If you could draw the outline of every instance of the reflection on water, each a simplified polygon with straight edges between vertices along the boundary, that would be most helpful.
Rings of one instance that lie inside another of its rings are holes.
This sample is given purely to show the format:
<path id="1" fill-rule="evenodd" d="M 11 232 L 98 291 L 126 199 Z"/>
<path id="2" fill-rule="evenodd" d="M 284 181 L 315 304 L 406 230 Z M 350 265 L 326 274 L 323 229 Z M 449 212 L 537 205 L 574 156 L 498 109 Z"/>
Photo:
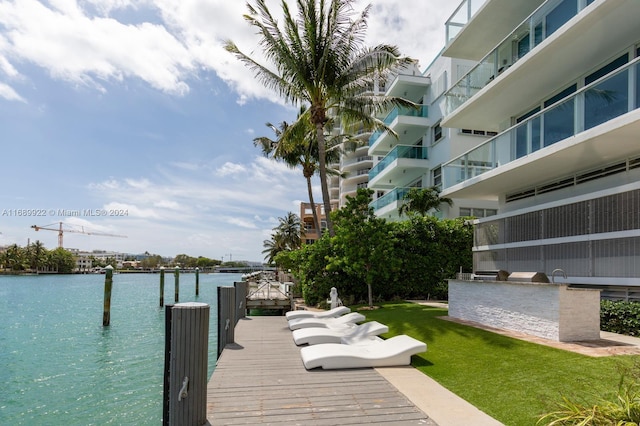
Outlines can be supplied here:
<path id="1" fill-rule="evenodd" d="M 102 327 L 104 275 L 42 276 L 0 276 L 0 396 L 0 425 L 131 425 L 160 424 L 162 419 L 162 387 L 164 360 L 164 308 L 159 308 L 159 274 L 116 274 L 114 278 L 111 307 L 111 326 Z M 217 333 L 215 309 L 218 285 L 230 285 L 241 278 L 239 274 L 200 274 L 200 295 L 195 298 L 195 280 L 193 274 L 180 274 L 180 302 L 197 301 L 211 305 L 209 375 L 214 369 Z M 165 286 L 165 303 L 173 303 L 173 282 Z"/>

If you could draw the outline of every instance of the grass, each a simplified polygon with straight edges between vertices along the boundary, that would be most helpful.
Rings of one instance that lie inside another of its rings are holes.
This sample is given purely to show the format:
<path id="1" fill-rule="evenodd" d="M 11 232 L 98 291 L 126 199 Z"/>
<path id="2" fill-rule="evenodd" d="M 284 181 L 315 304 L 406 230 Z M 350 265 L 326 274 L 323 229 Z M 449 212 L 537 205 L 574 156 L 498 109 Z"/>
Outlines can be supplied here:
<path id="1" fill-rule="evenodd" d="M 366 312 L 367 320 L 376 320 L 389 326 L 390 331 L 384 337 L 406 334 L 427 343 L 427 352 L 413 357 L 412 365 L 470 403 L 508 426 L 535 425 L 541 415 L 556 410 L 563 396 L 588 404 L 595 404 L 603 398 L 611 399 L 615 398 L 621 375 L 640 362 L 640 356 L 619 356 L 595 358 L 519 340 L 437 318 L 446 315 L 448 310 L 409 303 L 390 303 Z"/>

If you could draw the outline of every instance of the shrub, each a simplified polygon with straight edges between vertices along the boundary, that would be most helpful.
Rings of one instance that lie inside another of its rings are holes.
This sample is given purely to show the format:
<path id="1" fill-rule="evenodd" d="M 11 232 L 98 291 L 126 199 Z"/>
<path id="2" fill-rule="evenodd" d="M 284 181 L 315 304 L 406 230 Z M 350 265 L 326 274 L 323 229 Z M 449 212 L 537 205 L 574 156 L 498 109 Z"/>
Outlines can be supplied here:
<path id="1" fill-rule="evenodd" d="M 603 300 L 601 303 L 601 329 L 605 331 L 632 336 L 640 336 L 640 303 L 636 302 L 618 301 L 613 301 Z"/>

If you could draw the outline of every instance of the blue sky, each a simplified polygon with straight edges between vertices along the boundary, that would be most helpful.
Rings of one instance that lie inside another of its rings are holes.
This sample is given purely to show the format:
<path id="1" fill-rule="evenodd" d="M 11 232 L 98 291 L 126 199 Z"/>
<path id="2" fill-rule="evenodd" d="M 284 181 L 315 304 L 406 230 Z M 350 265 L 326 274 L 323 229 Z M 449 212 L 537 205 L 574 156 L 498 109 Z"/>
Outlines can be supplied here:
<path id="1" fill-rule="evenodd" d="M 86 250 L 104 249 L 132 253 L 150 252 L 170 256 L 182 253 L 219 259 L 262 261 L 263 246 L 278 218 L 299 210 L 299 203 L 308 199 L 302 172 L 264 158 L 252 142 L 256 136 L 273 136 L 264 123 L 294 120 L 295 110 L 259 84 L 249 70 L 222 49 L 223 41 L 230 38 L 244 50 L 259 52 L 252 30 L 242 19 L 246 3 L 215 0 L 0 0 L 0 121 L 1 137 L 0 246 L 39 240 L 49 249 L 57 247 L 57 233 L 32 230 L 31 225 L 45 226 L 65 222 L 65 228 L 120 235 L 128 238 L 64 233 L 64 247 Z M 445 0 L 429 0 L 404 11 L 399 0 L 372 1 L 367 44 L 384 42 L 398 45 L 403 53 L 420 60 L 424 68 L 444 44 L 444 22 L 458 5 Z M 121 212 L 125 216 L 95 216 L 103 210 Z M 315 181 L 315 197 L 320 200 L 319 182 Z M 64 215 L 62 211 L 79 212 L 76 216 Z M 359 11 L 367 2 L 356 2 Z"/>

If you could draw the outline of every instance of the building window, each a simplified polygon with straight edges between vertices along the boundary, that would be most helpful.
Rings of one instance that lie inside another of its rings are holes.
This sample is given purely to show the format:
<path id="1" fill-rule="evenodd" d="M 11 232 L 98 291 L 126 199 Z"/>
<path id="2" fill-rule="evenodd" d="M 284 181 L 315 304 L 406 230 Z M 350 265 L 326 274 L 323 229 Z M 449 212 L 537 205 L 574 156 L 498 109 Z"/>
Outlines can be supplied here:
<path id="1" fill-rule="evenodd" d="M 442 189 L 442 171 L 441 167 L 438 167 L 432 170 L 432 185 L 440 190 Z"/>
<path id="2" fill-rule="evenodd" d="M 443 135 L 442 129 L 439 123 L 433 127 L 433 139 L 434 143 L 442 139 Z"/>
<path id="3" fill-rule="evenodd" d="M 472 208 L 466 207 L 461 207 L 459 210 L 459 215 L 463 217 L 469 217 L 469 216 L 478 218 L 482 218 L 495 215 L 497 214 L 497 210 L 495 209 Z"/>

